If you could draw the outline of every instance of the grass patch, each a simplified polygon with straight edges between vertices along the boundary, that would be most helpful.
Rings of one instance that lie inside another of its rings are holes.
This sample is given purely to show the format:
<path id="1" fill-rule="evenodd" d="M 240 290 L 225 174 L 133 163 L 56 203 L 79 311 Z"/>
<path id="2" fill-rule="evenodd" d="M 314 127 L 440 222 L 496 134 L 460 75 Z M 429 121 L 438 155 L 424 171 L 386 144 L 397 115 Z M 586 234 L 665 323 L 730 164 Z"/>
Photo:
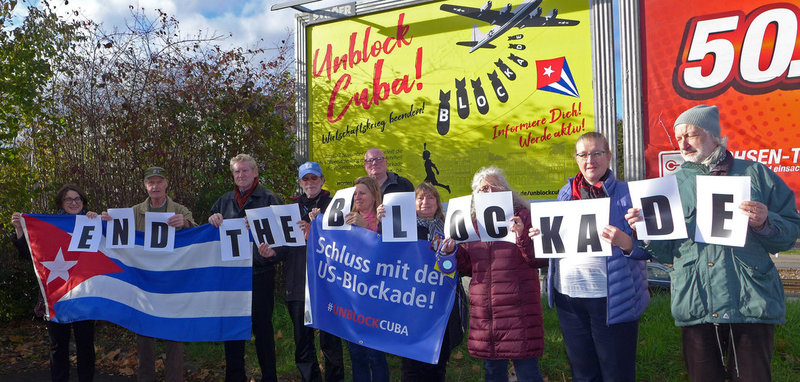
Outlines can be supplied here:
<path id="1" fill-rule="evenodd" d="M 670 313 L 669 293 L 654 293 L 650 306 L 640 320 L 637 356 L 637 380 L 650 382 L 671 381 L 683 381 L 687 380 L 681 354 L 680 333 Z M 0 328 L 0 366 L 0 374 L 47 369 L 47 334 L 42 321 L 20 320 Z M 96 331 L 98 373 L 132 375 L 136 367 L 134 334 L 116 325 L 106 322 L 97 322 Z M 772 363 L 773 381 L 795 381 L 800 373 L 800 299 L 787 302 L 787 324 L 776 326 L 775 337 L 775 352 Z M 548 308 L 545 301 L 543 310 L 545 326 L 545 349 L 539 365 L 547 381 L 571 381 L 570 370 L 555 309 Z M 190 381 L 219 381 L 224 379 L 224 345 L 218 343 L 185 343 L 185 380 Z M 301 381 L 294 364 L 293 329 L 284 303 L 280 300 L 275 303 L 273 320 L 276 336 L 277 371 L 281 381 Z M 463 343 L 453 350 L 448 366 L 447 380 L 460 382 L 483 381 L 483 361 L 469 356 L 465 338 Z M 248 375 L 258 380 L 260 372 L 252 341 L 246 343 L 246 366 Z M 400 358 L 389 354 L 388 359 L 392 381 L 400 381 Z M 343 346 L 347 381 L 352 378 L 348 350 Z M 159 357 L 164 357 L 163 341 L 156 341 Z M 163 360 L 159 360 L 156 365 L 158 374 L 163 373 Z M 322 359 L 317 342 L 318 360 Z"/>
<path id="2" fill-rule="evenodd" d="M 679 328 L 675 326 L 670 311 L 669 294 L 665 292 L 653 293 L 652 302 L 640 321 L 637 357 L 637 381 L 683 381 L 687 379 L 681 353 L 681 337 Z M 793 381 L 800 372 L 800 301 L 792 301 L 787 304 L 787 324 L 776 327 L 775 353 L 773 360 L 773 380 L 778 381 Z M 548 307 L 544 300 L 545 344 L 544 356 L 540 359 L 540 368 L 548 381 L 571 381 L 571 375 L 556 311 Z M 300 376 L 294 365 L 293 356 L 294 349 L 291 324 L 284 304 L 276 301 L 274 318 L 279 378 L 289 381 L 300 381 Z M 448 363 L 447 380 L 460 382 L 483 381 L 483 361 L 469 356 L 465 340 L 454 350 Z M 195 344 L 187 346 L 187 360 L 194 358 L 188 349 L 197 348 L 192 354 L 201 353 L 206 355 L 208 363 L 221 369 L 224 359 L 221 344 Z M 252 343 L 248 343 L 247 363 L 250 374 L 259 375 L 258 367 Z M 388 355 L 392 381 L 400 381 L 400 357 Z M 345 363 L 347 379 L 351 378 L 349 355 L 344 344 Z M 323 360 L 320 353 L 318 359 Z M 213 347 L 218 345 L 218 351 Z"/>

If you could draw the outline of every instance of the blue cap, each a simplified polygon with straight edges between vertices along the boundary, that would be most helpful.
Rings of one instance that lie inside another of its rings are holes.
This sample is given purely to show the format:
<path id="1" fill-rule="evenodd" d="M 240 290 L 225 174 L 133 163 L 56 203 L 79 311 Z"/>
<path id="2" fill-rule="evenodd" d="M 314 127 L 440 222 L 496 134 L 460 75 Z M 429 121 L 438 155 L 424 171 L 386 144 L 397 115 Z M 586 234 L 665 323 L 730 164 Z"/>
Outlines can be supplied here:
<path id="1" fill-rule="evenodd" d="M 310 173 L 320 177 L 322 176 L 322 171 L 320 166 L 317 162 L 306 162 L 299 167 L 299 178 L 303 178 L 306 175 Z"/>

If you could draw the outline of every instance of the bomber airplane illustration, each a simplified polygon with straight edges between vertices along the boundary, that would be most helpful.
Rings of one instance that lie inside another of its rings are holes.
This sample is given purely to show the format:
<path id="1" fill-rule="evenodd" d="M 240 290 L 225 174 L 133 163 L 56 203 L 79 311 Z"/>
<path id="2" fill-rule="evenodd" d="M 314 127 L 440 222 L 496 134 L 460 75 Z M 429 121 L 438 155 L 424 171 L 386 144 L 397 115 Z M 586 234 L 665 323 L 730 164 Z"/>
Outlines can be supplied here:
<path id="1" fill-rule="evenodd" d="M 499 10 L 492 10 L 492 1 L 490 0 L 479 8 L 446 4 L 441 5 L 440 9 L 444 11 L 483 21 L 495 26 L 485 34 L 481 33 L 476 24 L 473 28 L 473 41 L 457 42 L 458 45 L 471 46 L 470 53 L 481 48 L 494 48 L 495 46 L 489 43 L 513 27 L 521 29 L 527 27 L 572 26 L 579 24 L 578 20 L 561 19 L 557 18 L 558 10 L 554 9 L 546 15 L 542 16 L 541 0 L 526 0 L 512 10 L 510 2 Z"/>

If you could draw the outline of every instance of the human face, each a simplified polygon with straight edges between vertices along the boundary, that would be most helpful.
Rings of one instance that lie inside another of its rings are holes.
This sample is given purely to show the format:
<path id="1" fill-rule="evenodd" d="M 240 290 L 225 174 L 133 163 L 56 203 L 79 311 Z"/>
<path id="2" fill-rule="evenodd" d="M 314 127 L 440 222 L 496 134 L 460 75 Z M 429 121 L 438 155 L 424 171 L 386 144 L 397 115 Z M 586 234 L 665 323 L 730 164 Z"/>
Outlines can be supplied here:
<path id="1" fill-rule="evenodd" d="M 314 198 L 321 192 L 321 188 L 325 181 L 324 176 L 318 176 L 310 173 L 305 175 L 298 180 L 303 191 L 308 198 Z"/>
<path id="2" fill-rule="evenodd" d="M 478 191 L 480 193 L 488 193 L 495 192 L 506 191 L 506 189 L 498 184 L 497 180 L 491 177 L 485 177 L 480 181 Z"/>
<path id="3" fill-rule="evenodd" d="M 357 184 L 355 187 L 353 202 L 356 210 L 360 213 L 364 214 L 368 214 L 374 208 L 375 199 L 372 194 L 369 190 L 366 185 L 362 184 Z"/>
<path id="4" fill-rule="evenodd" d="M 166 190 L 168 185 L 168 181 L 164 178 L 159 176 L 152 176 L 144 181 L 144 186 L 152 202 L 153 201 L 162 201 L 166 196 Z"/>
<path id="5" fill-rule="evenodd" d="M 675 127 L 674 131 L 681 154 L 684 160 L 692 162 L 699 163 L 711 155 L 717 145 L 713 137 L 704 130 L 694 125 L 686 124 L 680 124 Z"/>
<path id="6" fill-rule="evenodd" d="M 602 141 L 597 139 L 582 139 L 576 145 L 576 154 L 575 159 L 581 173 L 585 179 L 590 184 L 596 184 L 609 168 L 611 153 L 605 147 Z"/>
<path id="7" fill-rule="evenodd" d="M 368 176 L 379 179 L 386 175 L 387 171 L 387 164 L 384 153 L 378 149 L 369 149 L 365 154 L 364 162 L 364 166 Z"/>
<path id="8" fill-rule="evenodd" d="M 78 193 L 73 190 L 68 190 L 63 199 L 61 208 L 69 214 L 75 215 L 81 212 L 84 206 L 83 201 Z"/>
<path id="9" fill-rule="evenodd" d="M 437 207 L 437 201 L 435 196 L 430 192 L 421 192 L 416 194 L 416 212 L 418 217 L 425 219 L 433 219 L 436 213 Z"/>
<path id="10" fill-rule="evenodd" d="M 254 180 L 258 174 L 257 169 L 254 168 L 249 161 L 242 161 L 234 164 L 232 169 L 232 173 L 234 178 L 235 185 L 241 190 L 248 190 L 252 187 Z"/>

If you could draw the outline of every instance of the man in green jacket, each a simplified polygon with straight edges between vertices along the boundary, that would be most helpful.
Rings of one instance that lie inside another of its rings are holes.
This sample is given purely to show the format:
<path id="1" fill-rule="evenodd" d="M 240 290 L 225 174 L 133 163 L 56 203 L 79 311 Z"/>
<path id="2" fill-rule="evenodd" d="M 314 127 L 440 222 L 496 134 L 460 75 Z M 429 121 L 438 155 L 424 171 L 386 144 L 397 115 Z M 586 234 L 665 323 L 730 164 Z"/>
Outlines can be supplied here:
<path id="1" fill-rule="evenodd" d="M 695 381 L 767 381 L 771 380 L 770 364 L 774 346 L 774 325 L 785 323 L 785 299 L 781 281 L 770 254 L 791 248 L 800 234 L 800 221 L 793 191 L 774 173 L 762 163 L 737 159 L 726 148 L 727 139 L 722 138 L 717 106 L 698 105 L 682 113 L 674 122 L 674 131 L 684 162 L 676 175 L 689 239 L 642 242 L 638 243 L 661 263 L 671 264 L 671 302 L 672 314 L 682 333 L 683 356 L 690 380 Z M 748 218 L 748 231 L 744 248 L 698 242 L 693 239 L 696 223 L 696 179 L 698 175 L 735 176 L 749 176 L 751 180 L 751 201 L 742 202 L 739 207 Z M 638 209 L 630 209 L 626 217 L 630 225 L 642 219 Z"/>

